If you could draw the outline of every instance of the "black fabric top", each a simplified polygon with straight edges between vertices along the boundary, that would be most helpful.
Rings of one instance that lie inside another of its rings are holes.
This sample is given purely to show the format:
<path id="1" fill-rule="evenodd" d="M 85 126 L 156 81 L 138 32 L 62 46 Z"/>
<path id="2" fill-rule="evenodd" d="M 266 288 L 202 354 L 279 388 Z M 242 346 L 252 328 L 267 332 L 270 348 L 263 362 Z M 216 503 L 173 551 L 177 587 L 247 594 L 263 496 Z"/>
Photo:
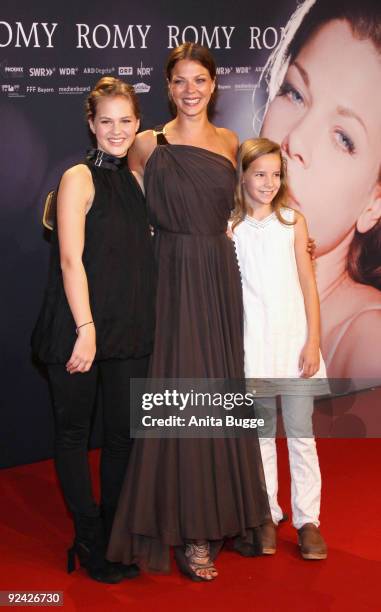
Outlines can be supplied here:
<path id="1" fill-rule="evenodd" d="M 114 358 L 125 359 L 149 354 L 152 349 L 154 329 L 155 297 L 155 274 L 151 235 L 149 229 L 144 196 L 135 178 L 129 170 L 125 159 L 121 160 L 93 149 L 85 161 L 91 172 L 95 190 L 93 204 L 86 217 L 83 261 L 88 281 L 91 310 L 96 329 L 96 341 L 97 345 L 96 360 Z M 43 363 L 66 363 L 70 356 L 76 339 L 75 324 L 64 292 L 59 253 L 57 230 L 52 233 L 51 257 L 48 284 L 42 309 L 32 337 L 32 350 Z"/>

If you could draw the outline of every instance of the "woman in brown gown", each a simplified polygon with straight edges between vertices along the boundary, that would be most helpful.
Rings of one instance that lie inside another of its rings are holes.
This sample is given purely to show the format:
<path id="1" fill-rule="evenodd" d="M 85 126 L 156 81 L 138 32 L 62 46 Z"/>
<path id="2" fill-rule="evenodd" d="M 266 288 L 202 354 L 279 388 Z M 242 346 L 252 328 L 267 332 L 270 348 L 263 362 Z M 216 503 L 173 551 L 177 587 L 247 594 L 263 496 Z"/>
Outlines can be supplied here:
<path id="1" fill-rule="evenodd" d="M 207 109 L 215 87 L 215 64 L 208 50 L 189 42 L 171 52 L 167 68 L 169 92 L 177 111 L 176 118 L 162 130 L 142 132 L 129 158 L 132 169 L 143 175 L 151 224 L 155 229 L 155 250 L 158 269 L 157 326 L 150 372 L 151 378 L 218 378 L 243 379 L 243 313 L 240 276 L 233 245 L 226 235 L 227 224 L 234 201 L 236 138 L 229 130 L 214 127 L 208 120 Z M 135 441 L 114 524 L 108 555 L 111 561 L 136 562 L 152 570 L 166 571 L 169 566 L 169 547 L 173 546 L 181 570 L 195 580 L 209 580 L 218 575 L 212 561 L 225 537 L 236 537 L 236 549 L 250 556 L 258 552 L 255 536 L 256 529 L 270 517 L 258 440 L 251 436 L 242 438 L 186 439 L 139 439 Z"/>

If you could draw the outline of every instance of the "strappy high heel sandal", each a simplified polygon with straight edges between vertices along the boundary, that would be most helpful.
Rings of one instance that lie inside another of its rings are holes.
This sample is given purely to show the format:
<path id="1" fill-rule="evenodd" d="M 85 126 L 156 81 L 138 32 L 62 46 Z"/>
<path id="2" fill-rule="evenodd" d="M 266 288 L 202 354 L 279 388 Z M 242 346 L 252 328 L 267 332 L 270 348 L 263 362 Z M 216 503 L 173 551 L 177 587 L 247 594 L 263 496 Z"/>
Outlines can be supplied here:
<path id="1" fill-rule="evenodd" d="M 210 549 L 209 542 L 198 544 L 194 542 L 189 542 L 185 547 L 175 547 L 175 559 L 179 569 L 182 573 L 193 581 L 200 582 L 204 581 L 209 582 L 215 579 L 218 574 L 210 555 Z M 206 570 L 209 572 L 209 577 L 197 572 L 202 572 Z"/>

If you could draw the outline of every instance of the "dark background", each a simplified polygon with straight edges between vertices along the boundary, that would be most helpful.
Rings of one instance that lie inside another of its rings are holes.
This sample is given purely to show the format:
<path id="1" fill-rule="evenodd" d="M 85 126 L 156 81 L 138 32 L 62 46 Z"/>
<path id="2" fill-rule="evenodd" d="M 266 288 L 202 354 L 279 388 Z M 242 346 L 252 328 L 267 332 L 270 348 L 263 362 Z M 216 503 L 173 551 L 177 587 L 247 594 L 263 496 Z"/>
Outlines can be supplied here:
<path id="1" fill-rule="evenodd" d="M 84 95 L 37 94 L 26 90 L 28 86 L 44 87 L 93 86 L 102 75 L 82 73 L 85 67 L 115 67 L 111 75 L 118 76 L 118 66 L 133 66 L 135 75 L 123 78 L 131 83 L 144 82 L 151 87 L 150 92 L 139 95 L 143 115 L 142 130 L 167 120 L 169 115 L 163 65 L 169 52 L 167 25 L 188 26 L 235 26 L 231 41 L 231 49 L 214 50 L 218 66 L 251 66 L 251 74 L 220 78 L 222 84 L 238 82 L 250 84 L 259 78 L 254 70 L 265 63 L 269 51 L 250 50 L 250 24 L 263 28 L 282 25 L 294 7 L 294 1 L 277 2 L 276 15 L 267 2 L 240 1 L 240 11 L 235 3 L 206 1 L 182 3 L 173 0 L 153 1 L 74 2 L 70 0 L 59 4 L 49 2 L 21 0 L 16 3 L 3 4 L 0 13 L 0 21 L 9 23 L 13 32 L 13 41 L 7 47 L 8 31 L 5 25 L 0 25 L 0 167 L 1 201 L 0 213 L 1 285 L 1 393 L 0 466 L 5 467 L 50 457 L 52 453 L 53 425 L 48 386 L 45 379 L 31 361 L 29 344 L 31 332 L 41 304 L 46 279 L 50 245 L 44 236 L 41 220 L 45 193 L 56 186 L 62 171 L 81 160 L 89 144 L 84 116 Z M 77 35 L 76 23 L 118 25 L 123 33 L 130 24 L 152 25 L 147 37 L 147 49 L 121 49 L 76 49 Z M 251 135 L 252 91 L 233 91 L 221 91 L 215 119 L 216 123 L 238 130 L 241 139 Z M 41 46 L 15 47 L 16 23 L 20 21 L 28 34 L 33 22 L 59 23 L 53 35 L 53 48 L 46 48 L 46 35 L 41 37 Z M 29 77 L 29 67 L 57 68 L 51 77 Z M 79 67 L 76 76 L 60 76 L 58 67 Z M 137 77 L 136 70 L 141 64 L 145 67 L 153 67 L 151 76 Z M 3 84 L 15 86 L 20 97 L 11 97 L 9 91 L 2 91 Z M 5 67 L 24 67 L 23 77 L 5 71 Z"/>
<path id="2" fill-rule="evenodd" d="M 53 420 L 47 383 L 42 373 L 32 362 L 30 354 L 30 336 L 41 304 L 47 273 L 49 246 L 41 222 L 45 194 L 55 186 L 64 170 L 82 159 L 89 144 L 84 116 L 84 95 L 63 95 L 58 93 L 58 87 L 76 86 L 93 87 L 102 74 L 84 74 L 84 69 L 113 67 L 112 76 L 118 76 L 119 66 L 131 66 L 135 70 L 133 76 L 123 78 L 133 84 L 143 82 L 150 87 L 150 91 L 139 96 L 143 114 L 142 130 L 166 121 L 169 115 L 164 70 L 168 49 L 168 25 L 206 27 L 211 31 L 216 26 L 236 26 L 231 38 L 231 49 L 212 49 L 218 64 L 226 70 L 219 78 L 220 89 L 215 118 L 215 123 L 236 130 L 241 140 L 252 135 L 253 89 L 271 49 L 250 49 L 250 26 L 280 29 L 295 8 L 296 0 L 280 0 L 274 4 L 263 0 L 216 1 L 206 0 L 183 3 L 173 0 L 124 0 L 81 2 L 68 0 L 58 5 L 52 2 L 20 0 L 1 7 L 0 22 L 9 22 L 14 38 L 7 47 L 8 29 L 0 23 L 0 173 L 1 195 L 0 219 L 1 279 L 1 397 L 0 468 L 39 460 L 52 456 Z M 77 49 L 77 23 L 86 23 L 90 26 L 118 24 L 123 33 L 130 24 L 150 25 L 146 49 L 134 48 Z M 15 47 L 16 22 L 21 22 L 25 31 L 29 32 L 33 22 L 59 23 L 53 35 L 54 48 L 46 48 L 44 34 L 41 46 Z M 29 73 L 31 67 L 56 68 L 51 77 L 32 77 Z M 27 90 L 30 86 L 55 88 L 54 93 L 40 94 Z M 76 67 L 76 76 L 60 76 L 58 67 Z M 152 67 L 151 76 L 137 77 L 137 67 Z M 23 67 L 22 77 L 8 71 L 6 67 Z M 102 431 L 98 422 L 93 443 L 99 442 Z M 237 74 L 236 67 L 247 67 L 247 74 Z"/>

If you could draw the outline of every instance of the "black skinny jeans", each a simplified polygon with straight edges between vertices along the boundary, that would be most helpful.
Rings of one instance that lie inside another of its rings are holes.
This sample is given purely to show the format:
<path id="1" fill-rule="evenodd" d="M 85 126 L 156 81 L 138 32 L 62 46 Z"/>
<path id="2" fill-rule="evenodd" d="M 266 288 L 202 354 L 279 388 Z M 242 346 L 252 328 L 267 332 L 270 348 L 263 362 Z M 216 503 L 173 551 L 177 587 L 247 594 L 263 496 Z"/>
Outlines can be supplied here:
<path id="1" fill-rule="evenodd" d="M 118 360 L 113 359 L 94 362 L 89 372 L 72 374 L 67 373 L 64 365 L 48 365 L 48 372 L 53 401 L 56 431 L 55 442 L 55 464 L 66 502 L 73 513 L 89 516 L 98 516 L 99 510 L 93 495 L 88 459 L 88 443 L 98 384 L 102 389 L 104 439 L 101 456 L 100 474 L 101 486 L 101 505 L 108 509 L 115 509 L 119 496 L 129 458 L 132 442 L 130 438 L 130 378 L 143 378 L 147 375 L 148 357 L 138 359 Z"/>

